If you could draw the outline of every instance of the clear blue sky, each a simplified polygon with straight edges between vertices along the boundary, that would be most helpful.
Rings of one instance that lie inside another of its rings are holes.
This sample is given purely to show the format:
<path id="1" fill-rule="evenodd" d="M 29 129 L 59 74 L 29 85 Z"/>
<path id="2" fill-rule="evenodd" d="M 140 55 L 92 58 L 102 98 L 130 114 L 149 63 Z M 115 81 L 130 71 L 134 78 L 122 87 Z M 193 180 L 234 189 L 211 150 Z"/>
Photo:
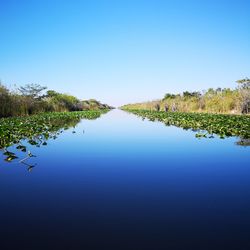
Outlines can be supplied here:
<path id="1" fill-rule="evenodd" d="M 160 98 L 167 92 L 177 93 L 186 90 L 202 90 L 211 87 L 236 87 L 236 80 L 250 75 L 250 0 L 148 0 L 84 0 L 80 1 L 48 0 L 33 1 L 17 0 L 0 0 L 0 32 L 1 38 L 0 45 L 0 78 L 3 83 L 9 86 L 31 83 L 38 83 L 60 92 L 70 93 L 82 99 L 94 98 L 107 103 L 115 105 Z"/>

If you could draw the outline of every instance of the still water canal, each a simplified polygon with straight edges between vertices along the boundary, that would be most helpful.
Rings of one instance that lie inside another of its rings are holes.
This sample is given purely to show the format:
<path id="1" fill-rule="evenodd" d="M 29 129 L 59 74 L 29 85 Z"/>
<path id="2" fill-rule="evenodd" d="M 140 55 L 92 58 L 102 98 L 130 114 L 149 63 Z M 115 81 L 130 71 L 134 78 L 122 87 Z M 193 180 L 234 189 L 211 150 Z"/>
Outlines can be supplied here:
<path id="1" fill-rule="evenodd" d="M 47 144 L 39 147 L 29 145 L 29 149 L 33 156 L 22 162 L 19 161 L 27 156 L 27 152 L 18 152 L 18 158 L 9 163 L 4 161 L 5 156 L 0 153 L 0 249 L 127 249 L 132 250 L 157 249 L 231 249 L 240 250 L 250 249 L 250 147 L 236 146 L 237 138 L 215 139 L 197 139 L 194 132 L 171 126 L 167 127 L 163 123 L 144 120 L 120 110 L 113 110 L 95 120 L 82 120 L 74 128 L 70 128 L 62 133 L 55 139 L 48 140 Z"/>

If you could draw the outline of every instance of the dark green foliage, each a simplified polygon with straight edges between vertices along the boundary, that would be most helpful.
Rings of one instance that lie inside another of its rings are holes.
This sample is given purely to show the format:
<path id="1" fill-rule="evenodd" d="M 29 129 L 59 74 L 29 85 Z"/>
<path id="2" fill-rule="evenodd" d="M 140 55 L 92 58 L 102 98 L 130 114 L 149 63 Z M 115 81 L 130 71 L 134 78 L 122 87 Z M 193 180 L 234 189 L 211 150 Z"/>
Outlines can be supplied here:
<path id="1" fill-rule="evenodd" d="M 173 99 L 177 96 L 176 95 L 168 93 L 166 93 L 163 99 L 165 100 L 166 99 Z"/>
<path id="2" fill-rule="evenodd" d="M 60 94 L 53 90 L 48 90 L 46 94 L 47 97 L 54 97 L 58 95 Z"/>
<path id="3" fill-rule="evenodd" d="M 164 122 L 167 125 L 172 125 L 184 128 L 185 129 L 191 129 L 198 130 L 207 131 L 207 133 L 201 133 L 195 134 L 197 138 L 210 136 L 214 134 L 219 135 L 222 139 L 226 137 L 234 136 L 238 136 L 244 139 L 250 138 L 250 116 L 231 115 L 217 114 L 195 113 L 168 112 L 160 112 L 144 110 L 127 110 L 133 113 L 144 118 L 147 118 L 152 121 L 156 120 Z"/>
<path id="4" fill-rule="evenodd" d="M 200 97 L 201 95 L 201 93 L 199 92 L 191 92 L 186 91 L 182 93 L 184 94 L 183 95 L 184 99 L 186 96 L 187 98 L 192 97 Z"/>
<path id="5" fill-rule="evenodd" d="M 39 115 L 26 117 L 12 118 L 5 118 L 0 119 L 0 149 L 4 150 L 5 162 L 11 162 L 19 157 L 17 157 L 16 153 L 8 151 L 9 146 L 16 144 L 15 149 L 20 152 L 25 153 L 26 157 L 19 161 L 19 162 L 24 164 L 28 166 L 29 172 L 34 166 L 27 163 L 28 158 L 35 157 L 28 149 L 28 154 L 26 154 L 28 147 L 23 145 L 24 142 L 36 147 L 45 146 L 47 145 L 47 140 L 52 139 L 56 139 L 62 132 L 70 127 L 75 127 L 76 125 L 82 118 L 87 119 L 96 119 L 102 114 L 109 110 L 105 110 L 103 111 L 90 111 L 59 113 L 46 113 Z M 74 130 L 73 133 L 77 133 Z"/>
<path id="6" fill-rule="evenodd" d="M 53 105 L 52 111 L 78 111 L 82 110 L 82 106 L 80 100 L 73 96 L 65 94 L 61 94 L 57 93 L 58 94 L 53 94 L 55 95 L 49 98 L 51 99 L 46 101 L 49 101 L 47 102 Z"/>
<path id="7" fill-rule="evenodd" d="M 16 150 L 17 149 L 23 152 L 26 152 L 26 147 L 21 144 L 22 139 L 27 139 L 27 142 L 31 145 L 38 146 L 47 144 L 46 141 L 51 138 L 55 139 L 62 131 L 62 129 L 68 129 L 69 127 L 73 127 L 82 119 L 94 119 L 99 118 L 101 114 L 106 112 L 106 110 L 102 111 L 96 111 L 63 112 L 45 113 L 42 114 L 24 117 L 6 118 L 0 119 L 0 149 L 3 148 L 9 147 L 10 145 L 17 144 Z M 7 151 L 5 153 L 9 158 L 9 162 L 14 155 Z"/>

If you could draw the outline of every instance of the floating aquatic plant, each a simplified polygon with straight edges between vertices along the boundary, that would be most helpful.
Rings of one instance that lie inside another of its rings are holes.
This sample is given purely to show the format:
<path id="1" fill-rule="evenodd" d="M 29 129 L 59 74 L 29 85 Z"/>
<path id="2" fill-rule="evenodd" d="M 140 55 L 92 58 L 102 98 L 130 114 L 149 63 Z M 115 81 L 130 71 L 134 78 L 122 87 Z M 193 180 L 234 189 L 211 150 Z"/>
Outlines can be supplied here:
<path id="1" fill-rule="evenodd" d="M 55 113 L 46 113 L 32 116 L 24 117 L 4 118 L 0 119 L 0 149 L 4 150 L 4 155 L 6 156 L 5 161 L 10 162 L 18 158 L 16 154 L 8 150 L 8 147 L 12 145 L 16 145 L 16 150 L 26 153 L 28 147 L 21 143 L 25 139 L 29 145 L 38 147 L 47 145 L 47 140 L 51 139 L 55 139 L 65 130 L 71 127 L 75 128 L 76 124 L 80 122 L 81 119 L 94 119 L 98 118 L 102 114 L 108 111 L 104 110 L 96 110 L 94 111 L 65 112 Z M 31 157 L 31 153 L 28 151 L 28 157 Z M 76 133 L 74 129 L 72 133 Z"/>
<path id="2" fill-rule="evenodd" d="M 128 111 L 143 118 L 143 119 L 147 118 L 151 121 L 155 121 L 155 120 L 163 122 L 167 125 L 172 125 L 184 128 L 185 129 L 191 129 L 197 131 L 196 137 L 200 138 L 204 137 L 213 138 L 213 134 L 217 135 L 222 139 L 233 136 L 238 136 L 243 139 L 250 139 L 250 116 L 244 115 L 230 115 L 218 114 L 196 113 L 167 112 L 162 112 L 143 110 L 126 110 Z"/>

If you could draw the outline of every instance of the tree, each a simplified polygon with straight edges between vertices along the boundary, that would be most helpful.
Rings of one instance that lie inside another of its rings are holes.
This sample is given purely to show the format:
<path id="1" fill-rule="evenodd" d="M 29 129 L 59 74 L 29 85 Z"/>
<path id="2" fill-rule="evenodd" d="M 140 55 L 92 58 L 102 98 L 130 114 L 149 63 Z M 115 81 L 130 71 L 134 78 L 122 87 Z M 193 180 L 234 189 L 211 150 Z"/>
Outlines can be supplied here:
<path id="1" fill-rule="evenodd" d="M 239 80 L 235 81 L 239 84 L 239 88 L 244 89 L 250 89 L 250 79 L 246 77 L 246 78 Z"/>
<path id="2" fill-rule="evenodd" d="M 59 95 L 59 93 L 53 90 L 48 90 L 46 94 L 47 94 L 47 97 L 54 97 Z"/>
<path id="3" fill-rule="evenodd" d="M 213 97 L 216 93 L 216 92 L 213 88 L 209 88 L 205 94 L 205 95 L 209 97 Z"/>
<path id="4" fill-rule="evenodd" d="M 1 84 L 1 81 L 0 83 L 0 117 L 3 117 L 11 115 L 11 109 L 10 111 L 11 101 L 11 97 L 9 91 L 6 87 Z"/>
<path id="5" fill-rule="evenodd" d="M 219 86 L 216 90 L 217 93 L 221 93 L 222 92 L 222 88 L 220 87 Z"/>
<path id="6" fill-rule="evenodd" d="M 197 98 L 201 96 L 201 93 L 196 91 L 197 92 L 192 92 L 184 91 L 183 93 L 183 97 L 189 98 L 190 97 L 197 97 Z"/>
<path id="7" fill-rule="evenodd" d="M 163 99 L 165 100 L 168 99 L 174 99 L 176 96 L 174 94 L 166 93 Z"/>
<path id="8" fill-rule="evenodd" d="M 47 89 L 47 87 L 39 85 L 40 84 L 26 84 L 26 85 L 19 88 L 17 89 L 20 91 L 22 95 L 30 97 L 35 99 L 39 99 L 43 90 Z"/>
<path id="9" fill-rule="evenodd" d="M 186 98 L 191 97 L 191 93 L 187 91 L 184 91 L 183 93 L 183 97 L 188 97 Z"/>
<path id="10" fill-rule="evenodd" d="M 246 78 L 236 81 L 239 85 L 239 91 L 241 98 L 241 112 L 244 114 L 250 113 L 250 79 L 246 77 Z"/>

